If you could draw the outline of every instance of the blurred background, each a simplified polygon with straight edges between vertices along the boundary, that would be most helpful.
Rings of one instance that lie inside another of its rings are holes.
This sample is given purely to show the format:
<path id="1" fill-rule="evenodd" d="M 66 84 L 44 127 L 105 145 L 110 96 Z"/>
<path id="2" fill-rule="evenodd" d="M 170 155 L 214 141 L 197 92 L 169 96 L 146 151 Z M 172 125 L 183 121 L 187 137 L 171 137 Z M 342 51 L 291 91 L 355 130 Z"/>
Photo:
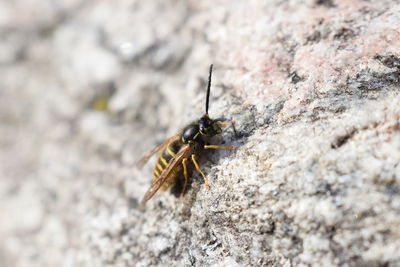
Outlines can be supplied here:
<path id="1" fill-rule="evenodd" d="M 281 266 L 298 265 L 330 266 L 350 263 L 354 266 L 385 266 L 398 263 L 399 232 L 398 139 L 399 36 L 400 7 L 397 0 L 368 1 L 324 0 L 253 1 L 209 0 L 125 0 L 111 1 L 89 0 L 2 0 L 0 4 L 0 266 L 164 266 L 172 263 L 178 266 Z M 145 212 L 138 210 L 138 202 L 150 184 L 152 163 L 139 172 L 132 166 L 140 156 L 204 113 L 205 88 L 210 63 L 215 63 L 209 116 L 235 119 L 239 135 L 235 137 L 229 129 L 223 140 L 240 148 L 234 153 L 214 153 L 205 169 L 213 186 L 210 192 L 202 192 L 202 182 L 194 179 L 194 187 L 182 201 L 161 193 Z"/>
<path id="2" fill-rule="evenodd" d="M 206 32 L 190 29 L 192 9 L 202 9 L 193 1 L 101 1 L 83 0 L 53 1 L 0 1 L 0 241 L 0 266 L 75 266 L 96 260 L 86 259 L 89 249 L 82 240 L 86 240 L 84 227 L 95 227 L 84 222 L 95 215 L 101 217 L 109 213 L 99 214 L 98 204 L 106 208 L 114 215 L 119 204 L 125 208 L 131 197 L 134 206 L 149 184 L 150 177 L 133 178 L 133 166 L 138 157 L 189 121 L 203 113 L 204 88 L 209 65 L 212 61 L 213 53 L 209 45 L 197 46 L 197 39 L 207 40 Z M 141 190 L 125 189 L 124 179 L 133 181 L 131 186 Z M 195 22 L 203 24 L 207 23 L 205 19 Z"/>

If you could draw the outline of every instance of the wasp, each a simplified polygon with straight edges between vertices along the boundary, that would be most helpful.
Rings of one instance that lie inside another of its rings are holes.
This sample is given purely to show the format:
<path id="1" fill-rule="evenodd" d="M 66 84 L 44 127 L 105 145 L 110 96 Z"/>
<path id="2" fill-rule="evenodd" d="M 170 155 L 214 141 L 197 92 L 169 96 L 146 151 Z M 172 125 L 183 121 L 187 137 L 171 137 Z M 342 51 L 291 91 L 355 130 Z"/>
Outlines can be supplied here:
<path id="1" fill-rule="evenodd" d="M 206 189 L 209 189 L 209 184 L 207 178 L 200 168 L 198 161 L 198 157 L 205 149 L 220 149 L 233 150 L 236 148 L 230 146 L 210 145 L 207 141 L 212 137 L 222 133 L 222 127 L 228 125 L 224 119 L 211 119 L 208 114 L 209 102 L 213 65 L 211 64 L 209 69 L 209 73 L 206 97 L 205 114 L 199 120 L 192 123 L 183 128 L 179 133 L 171 137 L 158 146 L 153 149 L 149 152 L 138 162 L 137 166 L 140 168 L 156 153 L 161 152 L 153 172 L 153 180 L 151 186 L 145 194 L 141 203 L 143 204 L 153 197 L 158 190 L 164 191 L 176 184 L 178 178 L 183 176 L 184 180 L 181 197 L 185 192 L 188 181 L 188 164 L 192 163 L 196 169 L 203 177 Z"/>

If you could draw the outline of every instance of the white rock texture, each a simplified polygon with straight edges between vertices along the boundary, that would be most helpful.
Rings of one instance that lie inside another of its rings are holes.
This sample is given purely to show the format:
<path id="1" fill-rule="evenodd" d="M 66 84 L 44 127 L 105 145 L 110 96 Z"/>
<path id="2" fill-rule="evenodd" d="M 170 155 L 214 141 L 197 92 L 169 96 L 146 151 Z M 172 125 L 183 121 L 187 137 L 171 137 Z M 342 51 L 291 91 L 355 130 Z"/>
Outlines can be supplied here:
<path id="1" fill-rule="evenodd" d="M 0 2 L 0 266 L 34 267 L 63 266 L 396 266 L 400 265 L 400 4 L 397 0 L 368 1 L 364 0 L 249 0 L 200 0 L 103 1 L 97 0 L 18 0 Z M 195 173 L 188 193 L 180 198 L 168 193 L 159 193 L 148 202 L 145 210 L 140 209 L 138 203 L 150 184 L 154 159 L 142 171 L 134 167 L 141 155 L 203 114 L 207 71 L 211 62 L 215 68 L 209 115 L 235 120 L 236 134 L 228 127 L 223 136 L 213 141 L 238 147 L 236 151 L 216 151 L 207 154 L 208 160 L 201 166 L 210 181 L 210 190 L 205 190 L 201 177 Z"/>

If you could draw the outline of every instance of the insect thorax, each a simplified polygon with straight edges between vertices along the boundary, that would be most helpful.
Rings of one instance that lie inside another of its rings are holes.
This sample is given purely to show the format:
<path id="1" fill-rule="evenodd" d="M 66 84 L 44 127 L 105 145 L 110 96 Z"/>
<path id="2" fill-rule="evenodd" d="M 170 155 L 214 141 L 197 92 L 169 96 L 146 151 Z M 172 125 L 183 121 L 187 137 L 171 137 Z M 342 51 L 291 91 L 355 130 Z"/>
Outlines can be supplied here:
<path id="1" fill-rule="evenodd" d="M 209 118 L 207 114 L 206 114 L 197 121 L 185 127 L 182 133 L 181 139 L 183 143 L 187 144 L 191 141 L 198 143 L 204 143 L 208 138 L 216 135 L 221 133 L 222 131 L 218 120 L 214 120 Z"/>
<path id="2" fill-rule="evenodd" d="M 190 142 L 190 141 L 199 142 L 201 141 L 201 135 L 199 131 L 199 126 L 197 123 L 193 123 L 185 127 L 182 133 L 181 140 L 182 138 L 182 142 L 186 144 Z"/>

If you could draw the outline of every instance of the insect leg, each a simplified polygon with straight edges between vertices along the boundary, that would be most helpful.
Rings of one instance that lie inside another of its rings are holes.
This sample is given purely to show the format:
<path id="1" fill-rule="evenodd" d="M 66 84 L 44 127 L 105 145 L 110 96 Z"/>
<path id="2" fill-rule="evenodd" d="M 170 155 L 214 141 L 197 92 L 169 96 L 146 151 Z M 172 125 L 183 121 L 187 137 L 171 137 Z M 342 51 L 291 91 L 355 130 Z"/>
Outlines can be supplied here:
<path id="1" fill-rule="evenodd" d="M 204 149 L 220 149 L 233 150 L 237 148 L 234 147 L 221 146 L 215 145 L 204 145 Z"/>
<path id="2" fill-rule="evenodd" d="M 230 122 L 235 136 L 238 137 L 238 134 L 236 130 L 235 124 L 235 120 L 231 120 L 228 122 L 229 121 L 220 121 L 216 122 L 218 123 L 220 127 L 224 127 L 229 125 L 229 122 Z"/>
<path id="3" fill-rule="evenodd" d="M 219 121 L 217 122 L 220 127 L 224 127 L 230 124 L 226 121 Z"/>
<path id="4" fill-rule="evenodd" d="M 185 192 L 188 180 L 187 169 L 187 158 L 185 158 L 182 160 L 183 168 L 184 177 L 185 179 L 184 184 L 181 192 L 181 196 L 183 196 Z"/>
<path id="5" fill-rule="evenodd" d="M 235 123 L 235 121 L 233 120 L 231 120 L 231 124 L 236 138 L 237 137 L 239 136 L 236 130 Z"/>
<path id="6" fill-rule="evenodd" d="M 201 170 L 199 167 L 199 166 L 196 160 L 196 155 L 194 154 L 192 154 L 191 158 L 193 163 L 194 163 L 196 169 L 202 176 L 204 180 L 206 189 L 209 189 L 209 186 L 208 181 L 205 175 Z"/>

